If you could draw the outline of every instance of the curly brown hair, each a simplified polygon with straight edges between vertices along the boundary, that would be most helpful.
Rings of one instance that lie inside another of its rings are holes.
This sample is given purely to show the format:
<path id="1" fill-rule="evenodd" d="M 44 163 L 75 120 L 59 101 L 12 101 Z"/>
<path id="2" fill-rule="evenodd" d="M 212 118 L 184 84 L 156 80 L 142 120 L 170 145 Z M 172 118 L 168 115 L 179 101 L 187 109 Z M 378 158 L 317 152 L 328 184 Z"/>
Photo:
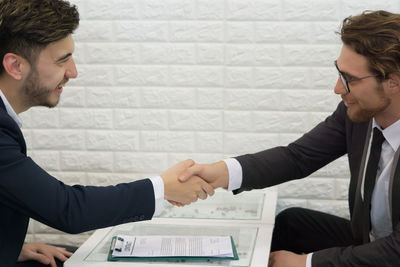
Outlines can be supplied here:
<path id="1" fill-rule="evenodd" d="M 79 14 L 75 5 L 71 5 L 69 2 L 62 0 L 0 0 L 0 59 L 2 61 L 5 54 L 11 52 L 19 55 L 25 58 L 30 64 L 34 64 L 40 51 L 50 43 L 60 40 L 73 33 L 79 24 Z M 0 64 L 0 76 L 4 71 L 3 64 Z"/>
<path id="2" fill-rule="evenodd" d="M 393 73 L 400 74 L 400 14 L 396 14 L 381 10 L 377 11 L 365 11 L 361 14 L 357 16 L 351 16 L 343 20 L 343 25 L 340 33 L 343 44 L 344 44 L 352 48 L 356 52 L 366 57 L 368 61 L 370 71 L 378 75 L 377 79 L 384 80 L 388 78 L 388 74 Z"/>

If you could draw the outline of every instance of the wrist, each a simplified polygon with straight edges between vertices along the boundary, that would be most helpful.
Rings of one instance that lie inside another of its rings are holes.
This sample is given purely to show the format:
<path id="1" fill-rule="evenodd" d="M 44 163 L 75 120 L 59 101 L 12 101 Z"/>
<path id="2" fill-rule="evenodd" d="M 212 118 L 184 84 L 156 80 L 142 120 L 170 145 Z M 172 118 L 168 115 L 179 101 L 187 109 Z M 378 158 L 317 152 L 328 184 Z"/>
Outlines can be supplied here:
<path id="1" fill-rule="evenodd" d="M 229 181 L 229 173 L 227 165 L 224 161 L 220 161 L 216 163 L 215 162 L 216 167 L 219 171 L 219 177 L 216 182 L 215 188 L 222 187 L 220 188 L 228 189 Z"/>

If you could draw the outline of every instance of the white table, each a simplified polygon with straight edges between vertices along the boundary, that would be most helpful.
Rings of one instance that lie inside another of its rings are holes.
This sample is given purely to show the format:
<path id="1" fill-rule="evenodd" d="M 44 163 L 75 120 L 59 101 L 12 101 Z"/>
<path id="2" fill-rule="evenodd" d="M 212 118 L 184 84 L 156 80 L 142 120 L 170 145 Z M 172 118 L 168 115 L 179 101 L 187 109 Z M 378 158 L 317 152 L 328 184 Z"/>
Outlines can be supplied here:
<path id="1" fill-rule="evenodd" d="M 191 205 L 180 208 L 167 204 L 162 214 L 149 221 L 130 223 L 98 230 L 75 252 L 73 256 L 64 263 L 64 267 L 84 267 L 139 266 L 150 265 L 155 267 L 170 266 L 194 267 L 199 266 L 233 266 L 254 267 L 267 266 L 276 207 L 277 194 L 274 189 L 266 189 L 262 190 L 255 190 L 237 195 L 221 190 L 217 190 L 214 196 L 204 201 L 199 201 Z M 107 256 L 112 236 L 117 234 L 140 235 L 232 235 L 240 259 L 236 261 L 221 260 L 217 261 L 152 261 L 130 262 L 107 262 Z"/>

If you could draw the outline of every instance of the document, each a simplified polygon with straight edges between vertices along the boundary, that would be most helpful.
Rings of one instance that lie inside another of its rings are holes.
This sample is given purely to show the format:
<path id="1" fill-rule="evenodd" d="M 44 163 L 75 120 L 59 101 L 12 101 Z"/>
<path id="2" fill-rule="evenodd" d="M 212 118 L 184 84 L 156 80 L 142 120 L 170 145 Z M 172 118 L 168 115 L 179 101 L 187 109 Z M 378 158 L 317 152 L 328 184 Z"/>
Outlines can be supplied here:
<path id="1" fill-rule="evenodd" d="M 156 236 L 140 236 L 118 235 L 113 240 L 110 251 L 111 256 L 109 260 L 125 258 L 150 258 L 154 259 L 161 258 L 198 258 L 233 259 L 238 259 L 236 249 L 233 240 L 230 236 Z"/>

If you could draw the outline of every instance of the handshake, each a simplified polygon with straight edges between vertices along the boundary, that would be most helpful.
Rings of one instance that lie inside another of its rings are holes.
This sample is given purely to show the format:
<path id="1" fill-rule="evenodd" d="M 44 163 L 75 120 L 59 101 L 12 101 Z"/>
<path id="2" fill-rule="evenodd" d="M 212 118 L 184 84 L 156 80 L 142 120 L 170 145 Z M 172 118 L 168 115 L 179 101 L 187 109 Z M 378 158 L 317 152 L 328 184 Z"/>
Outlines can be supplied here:
<path id="1" fill-rule="evenodd" d="M 179 206 L 183 206 L 191 203 L 197 201 L 198 198 L 202 199 L 206 199 L 208 195 L 212 196 L 214 193 L 214 189 L 221 187 L 226 188 L 228 187 L 229 177 L 228 169 L 225 162 L 221 161 L 211 164 L 196 164 L 193 160 L 189 159 L 179 163 L 165 171 L 165 172 L 161 174 L 164 184 L 164 198 L 174 205 Z"/>

